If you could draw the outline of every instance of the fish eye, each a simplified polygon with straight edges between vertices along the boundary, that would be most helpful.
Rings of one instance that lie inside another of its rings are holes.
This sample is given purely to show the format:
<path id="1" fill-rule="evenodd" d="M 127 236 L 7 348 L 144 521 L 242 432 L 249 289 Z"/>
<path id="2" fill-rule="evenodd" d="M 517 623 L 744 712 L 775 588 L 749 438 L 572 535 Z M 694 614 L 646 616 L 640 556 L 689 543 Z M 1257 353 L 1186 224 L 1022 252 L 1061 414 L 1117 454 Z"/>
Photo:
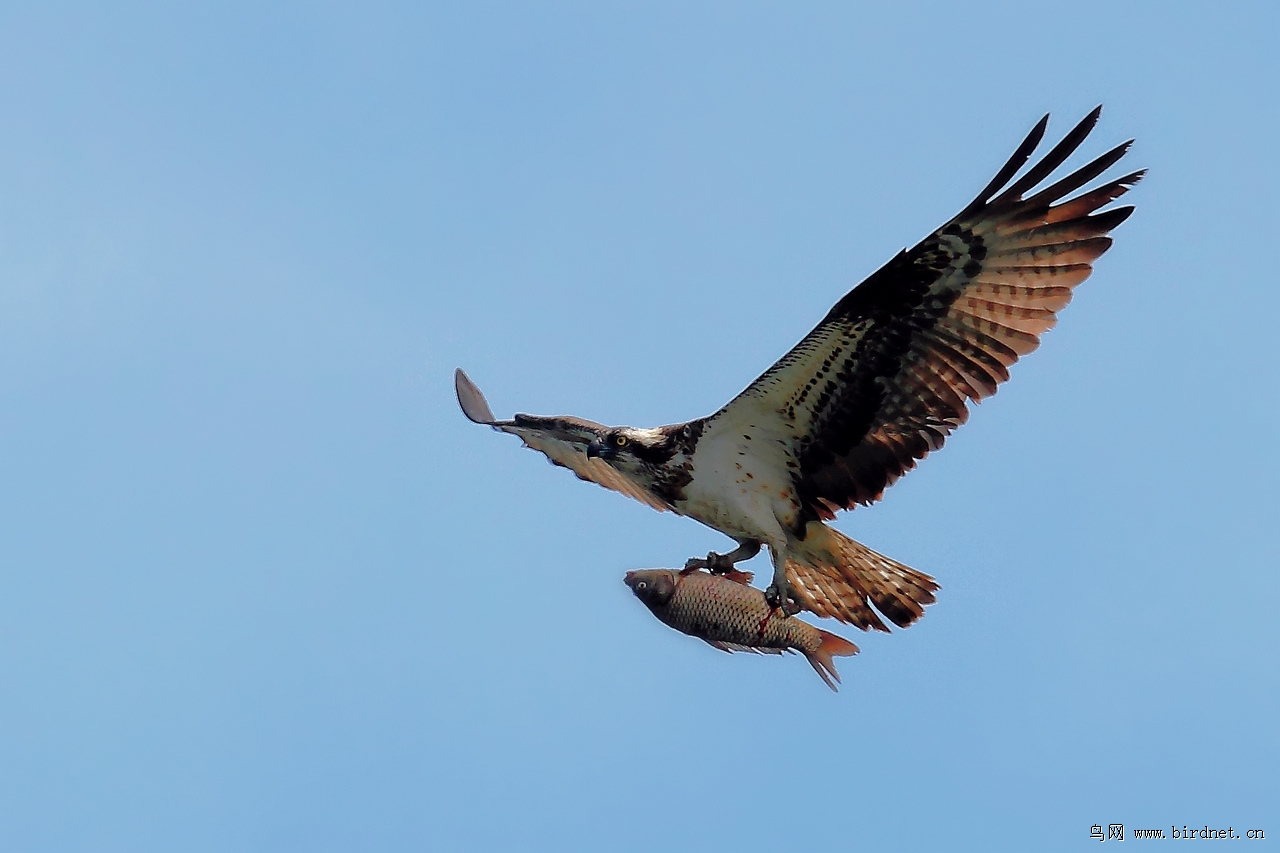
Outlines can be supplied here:
<path id="1" fill-rule="evenodd" d="M 626 446 L 628 440 L 626 436 L 621 434 L 617 434 L 612 437 L 612 442 L 615 446 L 620 448 Z"/>
<path id="2" fill-rule="evenodd" d="M 648 585 L 646 581 L 639 581 L 635 586 L 635 591 L 642 591 L 646 589 Z"/>

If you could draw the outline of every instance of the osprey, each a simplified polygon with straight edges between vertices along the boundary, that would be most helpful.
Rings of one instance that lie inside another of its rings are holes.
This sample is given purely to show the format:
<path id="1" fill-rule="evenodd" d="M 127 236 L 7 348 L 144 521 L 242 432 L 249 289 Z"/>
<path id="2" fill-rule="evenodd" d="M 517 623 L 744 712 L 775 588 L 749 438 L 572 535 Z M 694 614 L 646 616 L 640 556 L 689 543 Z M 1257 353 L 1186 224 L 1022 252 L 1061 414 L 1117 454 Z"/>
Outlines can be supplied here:
<path id="1" fill-rule="evenodd" d="M 1031 352 L 1113 240 L 1106 235 L 1132 213 L 1131 205 L 1097 212 L 1138 183 L 1143 169 L 1064 200 L 1120 160 L 1133 141 L 1123 143 L 1042 190 L 1036 188 L 1078 148 L 1098 120 L 1099 106 L 1021 177 L 1013 180 L 1042 140 L 1049 116 L 1038 123 L 987 187 L 960 213 L 913 248 L 902 252 L 839 300 L 808 336 L 715 414 L 686 423 L 651 428 L 611 427 L 574 417 L 517 415 L 511 420 L 497 421 L 479 390 L 460 369 L 455 377 L 458 400 L 468 419 L 516 436 L 577 476 L 630 496 L 656 509 L 688 516 L 737 540 L 736 550 L 689 561 L 686 567 L 724 572 L 768 546 L 774 568 L 768 602 L 793 614 L 801 608 L 866 629 L 888 630 L 875 610 L 902 628 L 919 618 L 939 587 L 931 577 L 877 553 L 826 525 L 838 511 L 873 502 L 968 418 L 967 404 L 993 395 L 1016 359 Z"/>

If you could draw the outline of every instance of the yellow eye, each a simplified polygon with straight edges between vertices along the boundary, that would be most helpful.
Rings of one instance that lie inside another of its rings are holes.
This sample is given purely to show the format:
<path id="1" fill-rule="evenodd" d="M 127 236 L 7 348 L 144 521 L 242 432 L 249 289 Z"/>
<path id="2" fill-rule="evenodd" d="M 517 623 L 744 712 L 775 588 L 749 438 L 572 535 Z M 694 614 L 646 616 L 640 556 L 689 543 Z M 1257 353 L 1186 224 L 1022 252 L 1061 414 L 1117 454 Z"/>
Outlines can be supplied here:
<path id="1" fill-rule="evenodd" d="M 628 440 L 624 435 L 619 434 L 613 437 L 613 443 L 615 446 L 620 448 L 623 447 L 627 444 Z"/>

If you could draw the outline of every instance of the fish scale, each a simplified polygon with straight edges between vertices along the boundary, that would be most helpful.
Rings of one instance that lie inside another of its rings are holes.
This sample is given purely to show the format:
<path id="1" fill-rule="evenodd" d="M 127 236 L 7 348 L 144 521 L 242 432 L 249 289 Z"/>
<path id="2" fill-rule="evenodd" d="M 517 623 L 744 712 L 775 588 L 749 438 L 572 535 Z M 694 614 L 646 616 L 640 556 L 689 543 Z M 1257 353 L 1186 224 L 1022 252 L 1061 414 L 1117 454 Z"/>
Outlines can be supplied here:
<path id="1" fill-rule="evenodd" d="M 659 620 L 678 631 L 701 639 L 726 652 L 741 651 L 778 654 L 788 651 L 800 651 L 833 691 L 840 680 L 833 663 L 833 655 L 854 655 L 859 649 L 846 640 L 802 621 L 770 606 L 763 592 L 749 585 L 751 574 L 733 571 L 726 574 L 713 574 L 700 570 L 651 569 L 627 572 L 624 581 Z"/>
<path id="2" fill-rule="evenodd" d="M 769 605 L 761 592 L 750 586 L 697 570 L 679 577 L 676 588 L 662 621 L 679 631 L 737 645 L 783 650 L 790 649 L 812 653 L 822 644 L 818 629 L 800 620 L 787 618 Z"/>

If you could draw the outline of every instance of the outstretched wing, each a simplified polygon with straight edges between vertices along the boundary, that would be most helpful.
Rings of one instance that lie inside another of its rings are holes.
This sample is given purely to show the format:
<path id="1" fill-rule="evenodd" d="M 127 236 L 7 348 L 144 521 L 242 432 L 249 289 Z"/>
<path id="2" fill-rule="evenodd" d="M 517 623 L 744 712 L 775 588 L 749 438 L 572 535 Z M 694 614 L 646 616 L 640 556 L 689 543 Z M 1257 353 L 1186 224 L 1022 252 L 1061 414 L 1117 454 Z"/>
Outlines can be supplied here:
<path id="1" fill-rule="evenodd" d="M 591 440 L 602 436 L 607 429 L 604 425 L 568 416 L 542 417 L 520 414 L 508 421 L 496 421 L 481 391 L 460 368 L 455 373 L 455 388 L 460 406 L 469 420 L 520 437 L 525 445 L 544 454 L 554 464 L 569 469 L 581 479 L 595 483 L 633 498 L 659 511 L 671 509 L 666 503 L 629 479 L 600 458 L 588 458 L 586 449 Z"/>
<path id="2" fill-rule="evenodd" d="M 841 299 L 810 334 L 714 417 L 733 424 L 768 418 L 779 427 L 795 466 L 792 476 L 803 504 L 814 517 L 831 518 L 835 511 L 879 500 L 885 488 L 943 442 L 968 416 L 967 403 L 993 395 L 1016 359 L 1033 351 L 1096 260 L 1113 242 L 1106 234 L 1130 216 L 1132 206 L 1094 212 L 1125 193 L 1144 173 L 1138 171 L 1061 202 L 1112 165 L 1128 150 L 1131 141 L 1116 147 L 1052 185 L 1027 196 L 1077 149 L 1098 120 L 1099 106 L 1018 180 L 1010 182 L 1041 141 L 1049 116 L 1040 121 L 985 190 L 957 216 L 912 249 L 905 250 Z"/>

